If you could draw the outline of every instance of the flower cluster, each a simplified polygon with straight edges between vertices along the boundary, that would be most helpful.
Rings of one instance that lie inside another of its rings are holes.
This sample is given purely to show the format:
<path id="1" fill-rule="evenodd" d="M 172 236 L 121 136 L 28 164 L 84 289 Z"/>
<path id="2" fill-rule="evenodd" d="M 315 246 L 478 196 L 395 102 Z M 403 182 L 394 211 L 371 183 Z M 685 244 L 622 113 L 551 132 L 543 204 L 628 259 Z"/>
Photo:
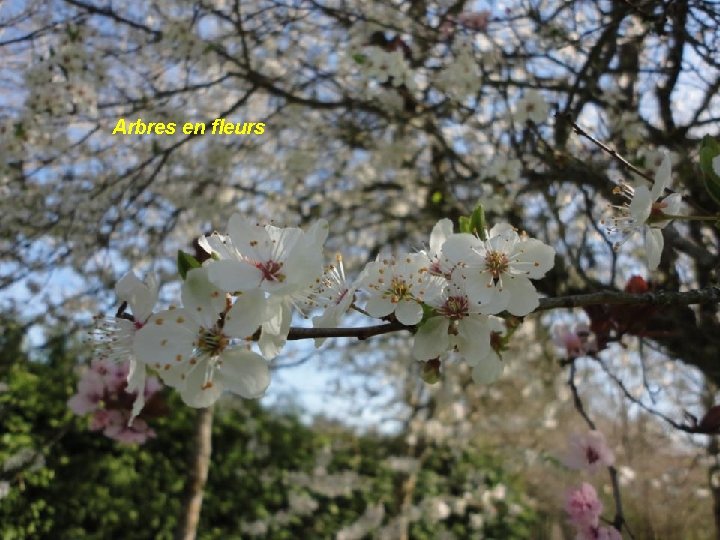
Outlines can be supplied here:
<path id="1" fill-rule="evenodd" d="M 569 516 L 571 523 L 577 531 L 576 540 L 621 540 L 622 536 L 618 530 L 610 526 L 601 526 L 598 521 L 603 510 L 603 506 L 593 486 L 584 482 L 579 488 L 568 492 L 565 509 Z"/>
<path id="2" fill-rule="evenodd" d="M 471 364 L 475 381 L 491 382 L 503 371 L 499 353 L 506 340 L 501 312 L 524 317 L 539 305 L 538 295 L 530 280 L 540 278 L 553 266 L 554 249 L 538 241 L 521 235 L 505 223 L 485 232 L 484 217 L 471 228 L 466 218 L 465 232 L 453 233 L 453 224 L 445 218 L 435 225 L 426 251 L 393 256 L 380 256 L 367 264 L 355 281 L 347 279 L 340 255 L 335 264 L 323 267 L 323 248 L 328 232 L 327 222 L 321 219 L 305 230 L 257 224 L 236 213 L 230 218 L 226 234 L 214 233 L 199 239 L 198 246 L 207 253 L 203 263 L 182 251 L 179 256 L 182 306 L 151 313 L 159 290 L 152 276 L 145 283 L 130 272 L 117 283 L 116 292 L 123 304 L 115 317 L 105 320 L 96 331 L 102 357 L 114 360 L 129 360 L 128 391 L 134 391 L 144 385 L 148 367 L 158 373 L 163 382 L 179 391 L 185 403 L 196 408 L 210 406 L 227 389 L 245 398 L 262 397 L 271 380 L 268 362 L 282 350 L 290 332 L 293 311 L 323 310 L 311 320 L 316 329 L 337 327 L 350 308 L 416 332 L 412 355 L 420 361 L 439 360 L 456 351 Z M 143 395 L 136 397 L 132 418 L 142 410 Z M 258 352 L 250 350 L 255 342 Z"/>
<path id="3" fill-rule="evenodd" d="M 162 387 L 157 378 L 149 377 L 145 380 L 142 392 L 143 402 L 150 402 L 153 406 L 146 407 L 141 417 L 136 417 L 131 421 L 133 403 L 136 399 L 136 392 L 129 392 L 127 383 L 130 367 L 128 362 L 116 363 L 106 360 L 95 360 L 80 378 L 77 393 L 68 400 L 68 406 L 77 415 L 91 414 L 90 429 L 94 431 L 102 431 L 105 436 L 122 443 L 131 443 L 142 444 L 149 438 L 154 437 L 155 433 L 145 420 L 159 412 L 159 402 L 156 394 Z"/>
<path id="4" fill-rule="evenodd" d="M 571 524 L 577 530 L 577 540 L 621 540 L 621 536 L 617 529 L 599 524 L 603 506 L 597 495 L 595 488 L 590 484 L 583 482 L 579 488 L 569 491 L 566 497 L 565 509 L 569 516 Z M 567 451 L 563 458 L 564 464 L 572 469 L 594 473 L 606 467 L 612 466 L 614 462 L 614 454 L 608 446 L 602 432 L 592 430 L 586 434 L 574 434 L 570 437 Z"/>

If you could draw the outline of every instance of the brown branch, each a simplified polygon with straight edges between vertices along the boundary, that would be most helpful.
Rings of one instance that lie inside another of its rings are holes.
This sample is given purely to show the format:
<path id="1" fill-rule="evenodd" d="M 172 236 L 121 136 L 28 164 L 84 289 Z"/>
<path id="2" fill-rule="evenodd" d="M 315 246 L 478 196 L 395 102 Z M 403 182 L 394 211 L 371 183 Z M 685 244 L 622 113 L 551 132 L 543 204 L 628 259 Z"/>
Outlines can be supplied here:
<path id="1" fill-rule="evenodd" d="M 541 298 L 539 307 L 534 312 L 538 312 L 561 308 L 575 308 L 596 305 L 687 305 L 720 303 L 720 287 L 708 287 L 700 289 L 684 292 L 663 291 L 634 294 L 615 291 L 607 291 L 578 295 L 574 295 L 552 298 Z M 287 340 L 348 337 L 362 340 L 375 336 L 405 330 L 412 332 L 416 331 L 416 326 L 404 325 L 398 322 L 390 322 L 383 324 L 363 327 L 347 328 L 309 328 L 291 327 Z"/>
<path id="2" fill-rule="evenodd" d="M 571 123 L 574 132 L 586 138 L 629 169 L 654 184 L 654 177 L 638 168 L 629 162 L 616 151 L 589 134 L 574 122 Z"/>
<path id="3" fill-rule="evenodd" d="M 328 338 L 349 337 L 363 340 L 374 336 L 403 330 L 414 331 L 415 326 L 407 326 L 397 322 L 391 322 L 389 323 L 365 327 L 349 328 L 305 328 L 291 327 L 287 340 L 295 340 L 317 338 Z"/>
<path id="4" fill-rule="evenodd" d="M 195 540 L 199 523 L 205 484 L 207 480 L 211 454 L 211 440 L 213 409 L 209 408 L 198 409 L 195 425 L 194 442 L 189 464 L 189 472 L 186 484 L 181 516 L 175 536 L 176 540 Z"/>
<path id="5" fill-rule="evenodd" d="M 540 305 L 535 311 L 542 311 L 560 308 L 572 308 L 596 305 L 688 305 L 720 303 L 720 287 L 708 287 L 685 292 L 662 291 L 634 294 L 615 291 L 605 291 L 580 295 L 575 295 L 553 298 L 540 298 Z"/>

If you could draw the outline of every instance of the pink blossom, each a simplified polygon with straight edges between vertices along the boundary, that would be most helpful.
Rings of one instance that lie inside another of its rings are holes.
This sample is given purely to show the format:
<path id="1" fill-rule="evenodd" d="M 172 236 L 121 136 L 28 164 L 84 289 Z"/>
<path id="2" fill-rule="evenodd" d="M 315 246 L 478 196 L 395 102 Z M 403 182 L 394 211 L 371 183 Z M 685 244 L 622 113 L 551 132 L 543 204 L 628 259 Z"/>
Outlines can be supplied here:
<path id="1" fill-rule="evenodd" d="M 129 426 L 135 394 L 126 392 L 129 362 L 119 364 L 103 359 L 93 361 L 89 369 L 83 373 L 78 384 L 78 394 L 68 399 L 68 405 L 75 414 L 82 415 L 91 413 L 89 428 L 94 431 L 102 431 L 105 436 L 122 443 L 141 444 L 151 437 L 155 437 L 155 432 L 149 427 L 145 419 L 137 418 Z M 163 387 L 156 377 L 148 377 L 145 382 L 144 395 L 148 400 Z"/>
<path id="2" fill-rule="evenodd" d="M 89 429 L 96 431 L 103 430 L 107 426 L 110 421 L 110 411 L 106 409 L 101 409 L 94 412 L 91 418 Z"/>
<path id="3" fill-rule="evenodd" d="M 147 377 L 145 385 L 144 393 L 146 400 L 148 399 L 157 392 L 163 388 L 162 384 L 157 377 L 151 376 Z"/>
<path id="4" fill-rule="evenodd" d="M 73 412 L 78 415 L 83 415 L 96 410 L 99 406 L 104 394 L 104 382 L 101 376 L 95 372 L 91 371 L 87 371 L 83 375 L 78 384 L 78 393 L 68 400 L 68 405 Z"/>
<path id="5" fill-rule="evenodd" d="M 567 452 L 563 458 L 563 462 L 566 466 L 576 470 L 586 470 L 589 472 L 594 473 L 603 468 L 610 466 L 614 463 L 614 454 L 608 446 L 603 434 L 596 430 L 592 430 L 585 434 L 573 434 L 569 437 Z"/>
<path id="6" fill-rule="evenodd" d="M 559 347 L 565 349 L 566 356 L 570 359 L 597 353 L 598 349 L 595 337 L 590 331 L 588 325 L 581 323 L 575 326 L 574 330 L 571 331 L 568 326 L 563 324 L 557 325 L 553 328 L 553 342 Z"/>
<path id="7" fill-rule="evenodd" d="M 122 365 L 103 358 L 99 359 L 94 359 L 91 363 L 90 369 L 89 371 L 96 374 L 101 377 L 106 388 L 113 392 L 119 391 L 124 383 L 127 375 L 127 371 L 123 372 Z"/>
<path id="8" fill-rule="evenodd" d="M 580 530 L 598 526 L 599 517 L 603 509 L 602 505 L 593 486 L 587 483 L 583 482 L 580 488 L 569 492 L 566 499 L 565 510 L 569 515 L 571 523 Z"/>
<path id="9" fill-rule="evenodd" d="M 121 443 L 132 444 L 142 444 L 149 438 L 154 437 L 155 433 L 142 418 L 135 418 L 131 426 L 127 425 L 130 415 L 129 411 L 115 410 L 108 411 L 108 421 L 103 432 L 104 435 Z"/>
<path id="10" fill-rule="evenodd" d="M 618 530 L 610 526 L 587 526 L 579 529 L 576 536 L 576 540 L 622 540 L 622 536 Z"/>

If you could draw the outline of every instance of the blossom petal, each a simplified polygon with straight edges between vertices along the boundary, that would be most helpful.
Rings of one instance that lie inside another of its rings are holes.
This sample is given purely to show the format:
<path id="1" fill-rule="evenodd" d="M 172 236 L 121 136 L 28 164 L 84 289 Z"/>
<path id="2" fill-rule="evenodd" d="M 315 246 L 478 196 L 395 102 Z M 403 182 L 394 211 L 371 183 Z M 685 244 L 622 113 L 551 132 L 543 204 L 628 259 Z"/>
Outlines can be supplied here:
<path id="1" fill-rule="evenodd" d="M 519 242 L 515 247 L 515 253 L 519 253 L 516 258 L 520 270 L 532 279 L 538 279 L 544 276 L 549 270 L 553 268 L 555 259 L 555 250 L 550 246 L 536 239 L 530 238 Z M 516 261 L 511 264 L 511 270 L 516 265 Z"/>
<path id="2" fill-rule="evenodd" d="M 230 238 L 228 235 L 222 235 L 216 232 L 215 232 L 207 236 L 201 236 L 198 240 L 198 245 L 209 254 L 216 254 L 221 259 L 233 259 L 237 257 L 234 247 Z"/>
<path id="3" fill-rule="evenodd" d="M 225 388 L 247 399 L 253 399 L 261 397 L 265 392 L 270 383 L 270 373 L 267 361 L 259 355 L 251 351 L 235 349 L 225 350 L 221 357 L 216 377 L 221 379 Z"/>
<path id="4" fill-rule="evenodd" d="M 393 312 L 395 308 L 395 304 L 393 304 L 389 298 L 379 295 L 375 295 L 368 298 L 365 309 L 372 317 L 379 318 L 386 316 Z"/>
<path id="5" fill-rule="evenodd" d="M 140 413 L 144 406 L 145 400 L 146 366 L 135 359 L 131 359 L 127 381 L 126 392 L 131 394 L 136 392 L 136 397 L 133 404 L 131 414 L 128 425 L 132 425 L 134 418 Z"/>
<path id="6" fill-rule="evenodd" d="M 491 281 L 488 282 L 489 274 L 482 273 L 479 279 L 471 280 L 467 281 L 465 287 L 471 302 L 475 304 L 479 304 L 473 312 L 477 311 L 484 314 L 496 314 L 506 309 L 509 298 L 508 292 L 498 284 L 495 284 Z"/>
<path id="7" fill-rule="evenodd" d="M 206 328 L 210 328 L 214 325 L 218 318 L 220 313 L 224 312 L 225 308 L 225 293 L 212 284 L 208 278 L 208 267 L 202 267 L 188 271 L 185 280 L 182 285 L 181 293 L 184 309 L 202 326 Z"/>
<path id="8" fill-rule="evenodd" d="M 670 215 L 676 215 L 679 213 L 680 207 L 682 203 L 682 195 L 679 193 L 674 193 L 662 200 L 665 206 L 662 212 Z"/>
<path id="9" fill-rule="evenodd" d="M 133 344 L 133 351 L 136 359 L 159 370 L 162 366 L 187 361 L 192 355 L 199 328 L 186 309 L 177 309 L 175 310 L 165 310 L 151 316 L 145 326 L 136 332 Z"/>
<path id="10" fill-rule="evenodd" d="M 655 179 L 651 192 L 652 201 L 659 199 L 664 194 L 664 190 L 670 187 L 671 183 L 671 161 L 669 153 L 665 153 L 661 164 L 656 172 L 654 180 Z"/>
<path id="11" fill-rule="evenodd" d="M 125 274 L 116 284 L 115 289 L 117 295 L 119 299 L 128 303 L 133 315 L 137 321 L 142 322 L 146 321 L 151 314 L 154 307 L 157 301 L 158 293 L 158 287 L 157 280 L 154 274 L 149 273 L 144 283 L 131 271 Z"/>
<path id="12" fill-rule="evenodd" d="M 415 358 L 419 360 L 427 360 L 438 357 L 447 351 L 450 347 L 448 332 L 449 322 L 447 318 L 443 317 L 432 317 L 420 326 L 414 337 L 412 353 Z"/>
<path id="13" fill-rule="evenodd" d="M 207 265 L 208 271 L 208 276 L 211 282 L 222 290 L 227 292 L 244 291 L 258 288 L 262 282 L 263 276 L 261 271 L 253 265 L 243 261 L 233 260 L 222 260 L 215 261 Z"/>
<path id="14" fill-rule="evenodd" d="M 512 314 L 518 316 L 523 316 L 528 314 L 539 306 L 539 296 L 529 279 L 523 276 L 509 276 L 505 275 L 503 279 L 504 293 L 508 294 L 508 301 L 506 309 Z"/>
<path id="15" fill-rule="evenodd" d="M 395 311 L 395 315 L 399 322 L 406 325 L 413 325 L 418 323 L 422 319 L 423 311 L 422 306 L 417 301 L 404 299 L 397 304 Z"/>
<path id="16" fill-rule="evenodd" d="M 652 196 L 650 191 L 644 184 L 635 188 L 633 197 L 628 208 L 628 212 L 634 221 L 639 224 L 646 222 L 651 213 L 653 200 L 655 200 Z"/>
<path id="17" fill-rule="evenodd" d="M 503 364 L 495 352 L 484 358 L 481 362 L 473 366 L 472 373 L 473 381 L 479 384 L 490 384 L 499 378 L 503 371 Z"/>
<path id="18" fill-rule="evenodd" d="M 448 237 L 442 247 L 442 259 L 447 262 L 452 266 L 459 263 L 468 263 L 472 265 L 482 265 L 484 261 L 476 250 L 484 250 L 482 242 L 476 237 L 467 233 L 454 234 Z"/>
<path id="19" fill-rule="evenodd" d="M 451 220 L 447 218 L 445 218 L 438 221 L 432 230 L 429 243 L 431 251 L 435 254 L 439 254 L 447 238 L 453 234 L 453 224 Z"/>
<path id="20" fill-rule="evenodd" d="M 292 313 L 290 306 L 282 297 L 271 297 L 267 305 L 267 310 L 270 315 L 266 322 L 262 325 L 262 330 L 258 344 L 264 357 L 269 359 L 277 356 L 285 344 L 291 323 Z"/>
<path id="21" fill-rule="evenodd" d="M 322 246 L 326 241 L 329 231 L 329 225 L 326 219 L 319 219 L 312 224 L 305 233 L 305 238 L 308 243 L 313 246 Z"/>
<path id="22" fill-rule="evenodd" d="M 463 319 L 458 322 L 458 333 L 455 339 L 455 343 L 459 352 L 470 364 L 474 365 L 482 361 L 491 351 L 491 328 L 488 323 L 488 316 L 472 316 Z"/>
<path id="23" fill-rule="evenodd" d="M 648 266 L 649 270 L 654 270 L 658 268 L 664 245 L 664 240 L 661 229 L 645 227 L 644 231 L 645 235 L 645 243 L 646 255 L 648 262 Z"/>
<path id="24" fill-rule="evenodd" d="M 208 380 L 208 373 L 211 368 L 211 362 L 216 362 L 217 360 L 207 357 L 203 357 L 191 370 L 187 372 L 184 386 L 180 391 L 182 400 L 189 406 L 196 408 L 204 408 L 214 404 L 221 395 L 224 389 L 222 381 L 216 380 Z"/>
<path id="25" fill-rule="evenodd" d="M 182 362 L 184 363 L 167 364 L 157 367 L 157 372 L 165 385 L 182 390 L 185 386 L 186 381 L 185 380 L 187 371 L 193 368 L 193 364 Z M 197 359 L 191 359 L 190 362 L 197 362 Z"/>
<path id="26" fill-rule="evenodd" d="M 143 282 L 139 279 L 133 271 L 129 271 L 119 280 L 117 282 L 115 286 L 115 292 L 119 299 L 123 301 L 128 301 L 133 295 L 136 290 L 144 286 Z"/>
<path id="27" fill-rule="evenodd" d="M 242 255 L 253 260 L 264 262 L 268 257 L 272 248 L 268 232 L 265 227 L 259 225 L 252 220 L 246 218 L 238 213 L 234 213 L 229 220 L 227 230 L 233 245 Z"/>
<path id="28" fill-rule="evenodd" d="M 227 334 L 233 337 L 242 338 L 248 337 L 254 334 L 261 325 L 268 320 L 270 314 L 267 308 L 268 301 L 265 297 L 265 293 L 259 290 L 247 291 L 238 295 L 234 304 L 225 318 L 224 329 Z"/>

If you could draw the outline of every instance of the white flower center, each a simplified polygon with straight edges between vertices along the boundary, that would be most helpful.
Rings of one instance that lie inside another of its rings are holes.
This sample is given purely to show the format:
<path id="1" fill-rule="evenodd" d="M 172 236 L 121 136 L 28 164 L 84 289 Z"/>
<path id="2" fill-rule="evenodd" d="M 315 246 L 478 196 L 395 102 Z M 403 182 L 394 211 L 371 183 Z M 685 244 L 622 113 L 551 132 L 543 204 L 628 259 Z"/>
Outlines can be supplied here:
<path id="1" fill-rule="evenodd" d="M 406 297 L 411 296 L 411 285 L 408 285 L 406 281 L 397 277 L 393 277 L 391 283 L 389 287 L 385 294 L 386 296 L 390 296 L 391 303 L 397 303 Z"/>
<path id="2" fill-rule="evenodd" d="M 486 255 L 485 262 L 486 266 L 486 270 L 490 272 L 495 280 L 499 279 L 501 274 L 505 273 L 509 267 L 509 261 L 507 256 L 505 253 L 498 251 L 489 251 Z"/>
<path id="3" fill-rule="evenodd" d="M 215 327 L 209 330 L 201 327 L 196 344 L 200 354 L 205 354 L 212 357 L 218 355 L 226 348 L 229 343 L 229 338 L 222 333 L 219 328 Z"/>
<path id="4" fill-rule="evenodd" d="M 282 283 L 286 277 L 281 271 L 284 263 L 270 260 L 263 262 L 255 262 L 254 264 L 256 268 L 261 271 L 264 281 L 278 282 Z"/>
<path id="5" fill-rule="evenodd" d="M 469 302 L 467 296 L 462 295 L 460 296 L 450 296 L 438 310 L 444 316 L 452 320 L 459 320 L 469 315 Z"/>

